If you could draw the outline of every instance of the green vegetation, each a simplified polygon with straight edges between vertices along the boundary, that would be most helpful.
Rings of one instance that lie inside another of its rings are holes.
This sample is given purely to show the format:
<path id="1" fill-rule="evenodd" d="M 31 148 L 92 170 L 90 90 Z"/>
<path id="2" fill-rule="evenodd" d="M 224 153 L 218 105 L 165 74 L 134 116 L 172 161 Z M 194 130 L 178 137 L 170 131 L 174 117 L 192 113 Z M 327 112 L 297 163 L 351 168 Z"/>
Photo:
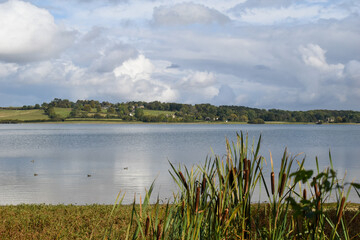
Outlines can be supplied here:
<path id="1" fill-rule="evenodd" d="M 34 106 L 24 106 L 20 108 L 2 108 L 4 109 L 17 111 L 34 110 L 43 110 L 48 117 L 49 121 L 65 121 L 70 118 L 75 119 L 115 119 L 126 122 L 136 121 L 141 122 L 168 122 L 172 123 L 181 122 L 227 122 L 232 123 L 237 122 L 257 124 L 270 123 L 360 123 L 360 112 L 356 111 L 321 110 L 299 111 L 289 111 L 274 109 L 259 109 L 240 106 L 214 106 L 210 104 L 195 104 L 163 103 L 158 101 L 150 102 L 135 102 L 117 103 L 101 102 L 93 100 L 79 100 L 75 102 L 56 98 L 49 103 L 37 104 Z M 43 118 L 22 119 L 23 121 L 36 120 L 42 121 L 48 119 L 43 117 Z M 5 120 L 16 120 L 15 118 Z"/>
<path id="2" fill-rule="evenodd" d="M 145 116 L 147 115 L 154 116 L 158 116 L 162 114 L 166 115 L 171 116 L 175 115 L 175 112 L 174 111 L 170 111 L 154 110 L 144 110 L 144 114 Z"/>
<path id="3" fill-rule="evenodd" d="M 48 120 L 49 118 L 44 112 L 44 110 L 40 109 L 23 110 L 15 109 L 0 109 L 0 122 L 14 121 L 35 121 L 40 120 L 38 121 L 44 120 Z"/>
<path id="4" fill-rule="evenodd" d="M 70 113 L 72 109 L 70 108 L 63 108 L 55 107 L 54 110 L 56 115 L 60 116 L 62 118 L 68 118 L 70 115 Z"/>
<path id="5" fill-rule="evenodd" d="M 316 171 L 304 169 L 305 159 L 298 161 L 297 156 L 292 157 L 285 151 L 281 160 L 281 167 L 276 173 L 270 156 L 271 174 L 265 175 L 265 160 L 259 153 L 261 136 L 257 145 L 248 146 L 248 138 L 241 135 L 237 135 L 237 143 L 227 143 L 227 155 L 223 158 L 217 156 L 212 160 L 206 161 L 204 165 L 192 169 L 171 166 L 171 174 L 181 190 L 175 196 L 173 202 L 167 204 L 162 215 L 160 210 L 159 200 L 150 211 L 148 203 L 152 190 L 152 185 L 147 193 L 142 207 L 137 209 L 134 201 L 129 229 L 136 228 L 126 236 L 135 239 L 277 239 L 350 239 L 359 238 L 360 208 L 350 210 L 347 201 L 350 192 L 353 188 L 359 196 L 360 184 L 352 183 L 346 183 L 342 180 L 338 179 L 332 165 L 330 154 L 330 166 L 322 171 L 318 167 Z M 255 189 L 265 192 L 269 203 L 252 204 L 260 199 L 255 194 Z M 337 201 L 330 207 L 325 203 L 334 197 Z M 295 170 L 292 165 L 297 163 Z"/>

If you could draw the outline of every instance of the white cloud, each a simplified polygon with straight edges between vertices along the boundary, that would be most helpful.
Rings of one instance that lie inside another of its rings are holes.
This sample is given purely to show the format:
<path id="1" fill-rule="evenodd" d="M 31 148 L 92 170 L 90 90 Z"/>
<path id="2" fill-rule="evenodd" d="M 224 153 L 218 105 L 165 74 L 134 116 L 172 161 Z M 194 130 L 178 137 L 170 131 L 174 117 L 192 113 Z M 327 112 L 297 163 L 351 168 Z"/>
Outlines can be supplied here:
<path id="1" fill-rule="evenodd" d="M 229 21 L 229 18 L 215 9 L 211 9 L 203 5 L 191 3 L 181 3 L 174 5 L 169 6 L 165 6 L 155 7 L 153 15 L 153 19 L 156 24 L 163 25 L 178 25 L 201 24 L 209 24 L 216 23 L 223 24 Z"/>
<path id="2" fill-rule="evenodd" d="M 129 100 L 143 100 L 148 101 L 152 100 L 169 101 L 174 101 L 177 97 L 177 91 L 168 84 L 155 78 L 154 73 L 166 71 L 166 67 L 165 69 L 164 66 L 156 66 L 148 59 L 143 55 L 139 55 L 136 59 L 130 59 L 126 61 L 120 66 L 114 69 L 114 74 L 116 78 L 116 82 L 114 82 L 114 86 L 109 86 L 115 90 L 114 94 L 119 93 L 125 98 Z"/>
<path id="3" fill-rule="evenodd" d="M 313 44 L 308 44 L 306 47 L 302 46 L 299 47 L 299 50 L 302 55 L 302 58 L 305 64 L 313 67 L 316 68 L 325 73 L 332 74 L 336 76 L 337 77 L 341 77 L 343 73 L 344 67 L 344 65 L 340 63 L 338 64 L 328 64 L 326 61 L 325 55 L 326 51 L 322 49 L 319 45 Z"/>
<path id="4" fill-rule="evenodd" d="M 202 98 L 207 100 L 211 99 L 219 94 L 219 89 L 215 86 L 216 82 L 216 79 L 214 73 L 210 72 L 206 72 L 196 71 L 195 72 L 191 71 L 187 76 L 182 79 L 180 83 L 180 87 L 186 91 L 188 93 L 193 93 L 194 95 L 198 95 L 202 96 Z"/>
<path id="5" fill-rule="evenodd" d="M 66 31 L 55 24 L 53 16 L 46 9 L 41 9 L 29 3 L 16 0 L 10 0 L 0 4 L 0 60 L 16 62 L 27 61 L 31 61 L 49 58 L 57 55 L 73 41 L 73 33 Z"/>
<path id="6" fill-rule="evenodd" d="M 123 78 L 121 77 L 129 78 L 136 82 L 136 81 L 144 79 L 148 79 L 153 71 L 154 71 L 154 66 L 149 59 L 145 58 L 145 56 L 144 55 L 140 55 L 135 59 L 131 59 L 126 61 L 120 66 L 113 70 L 116 77 L 118 77 Z"/>

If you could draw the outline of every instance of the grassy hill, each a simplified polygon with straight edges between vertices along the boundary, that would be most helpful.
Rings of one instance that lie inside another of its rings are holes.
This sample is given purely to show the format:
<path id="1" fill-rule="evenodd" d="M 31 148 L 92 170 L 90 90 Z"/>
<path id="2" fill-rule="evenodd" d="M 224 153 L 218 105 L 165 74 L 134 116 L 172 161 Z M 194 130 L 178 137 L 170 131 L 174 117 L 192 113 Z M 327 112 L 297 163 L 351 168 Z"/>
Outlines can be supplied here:
<path id="1" fill-rule="evenodd" d="M 72 109 L 70 108 L 63 108 L 55 107 L 54 109 L 56 114 L 60 116 L 62 118 L 68 118 Z"/>
<path id="2" fill-rule="evenodd" d="M 44 110 L 40 109 L 23 110 L 1 109 L 0 110 L 0 121 L 5 120 L 13 120 L 26 121 L 45 120 L 49 120 L 49 118 L 44 112 Z"/>
<path id="3" fill-rule="evenodd" d="M 144 110 L 144 115 L 155 116 L 161 115 L 162 114 L 170 116 L 175 114 L 175 112 L 173 111 L 169 111 L 153 110 Z"/>

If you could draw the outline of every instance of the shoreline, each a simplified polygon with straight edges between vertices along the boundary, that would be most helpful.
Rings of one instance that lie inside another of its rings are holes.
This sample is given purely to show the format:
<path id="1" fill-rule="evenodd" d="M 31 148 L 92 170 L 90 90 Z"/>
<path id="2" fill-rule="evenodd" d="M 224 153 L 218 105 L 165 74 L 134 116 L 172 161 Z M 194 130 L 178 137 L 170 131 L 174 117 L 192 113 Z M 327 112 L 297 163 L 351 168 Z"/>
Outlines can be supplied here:
<path id="1" fill-rule="evenodd" d="M 124 121 L 116 119 L 112 120 L 76 120 L 54 121 L 20 121 L 15 119 L 13 120 L 4 120 L 4 122 L 0 122 L 1 125 L 10 124 L 154 124 L 175 124 L 173 125 L 180 124 L 203 124 L 216 125 L 220 124 L 227 125 L 360 125 L 360 123 L 325 123 L 319 124 L 312 122 L 291 122 L 271 121 L 267 121 L 263 124 L 256 124 L 245 122 L 235 122 L 213 121 L 215 122 L 209 121 L 183 122 L 153 122 L 131 121 Z"/>

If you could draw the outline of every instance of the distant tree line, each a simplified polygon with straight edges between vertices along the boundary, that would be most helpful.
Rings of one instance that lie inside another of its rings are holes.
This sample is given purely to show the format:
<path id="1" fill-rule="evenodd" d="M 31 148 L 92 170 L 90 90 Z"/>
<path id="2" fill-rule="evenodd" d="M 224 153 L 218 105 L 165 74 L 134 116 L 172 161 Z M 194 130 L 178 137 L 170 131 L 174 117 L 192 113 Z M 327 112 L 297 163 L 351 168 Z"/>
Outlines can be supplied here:
<path id="1" fill-rule="evenodd" d="M 53 120 L 65 120 L 56 114 L 55 108 L 71 108 L 69 118 L 106 118 L 121 119 L 125 121 L 164 122 L 182 122 L 215 121 L 244 122 L 259 124 L 268 121 L 291 122 L 335 123 L 360 123 L 360 112 L 347 110 L 320 110 L 298 111 L 291 111 L 275 109 L 260 109 L 241 106 L 216 106 L 209 104 L 197 104 L 193 105 L 189 104 L 171 103 L 156 101 L 151 102 L 135 101 L 119 103 L 101 102 L 94 100 L 80 100 L 73 102 L 66 99 L 60 99 L 56 98 L 49 103 L 37 104 L 34 106 L 24 106 L 20 109 L 44 109 L 45 113 Z M 144 110 L 151 110 L 164 111 L 165 114 L 149 115 L 144 114 Z"/>

